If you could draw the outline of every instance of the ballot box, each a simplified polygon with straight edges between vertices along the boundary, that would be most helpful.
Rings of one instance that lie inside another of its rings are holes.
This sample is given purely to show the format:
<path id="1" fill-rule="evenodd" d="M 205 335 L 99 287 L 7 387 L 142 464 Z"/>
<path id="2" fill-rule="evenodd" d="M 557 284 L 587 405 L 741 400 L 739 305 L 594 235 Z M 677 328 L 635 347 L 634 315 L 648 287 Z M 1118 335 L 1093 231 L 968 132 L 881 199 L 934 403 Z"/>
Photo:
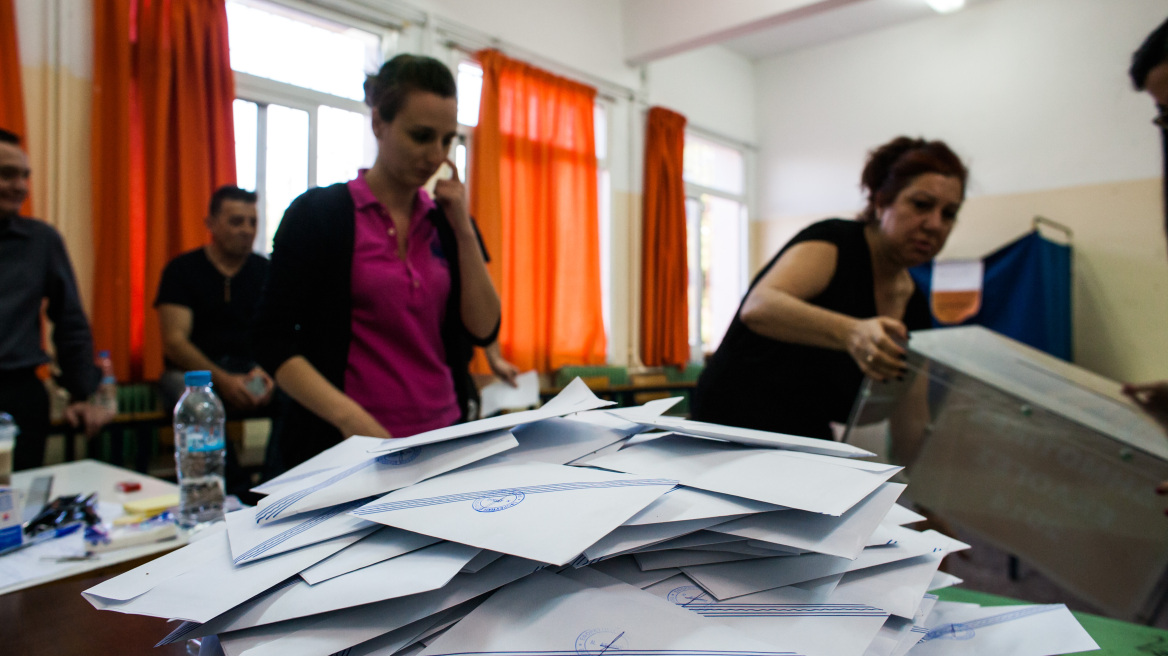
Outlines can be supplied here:
<path id="1" fill-rule="evenodd" d="M 843 439 L 854 444 L 881 442 L 885 459 L 905 465 L 912 501 L 951 524 L 1021 558 L 1057 584 L 1119 618 L 1146 622 L 1164 597 L 1168 556 L 1168 498 L 1155 495 L 1155 485 L 1168 477 L 1168 437 L 1165 430 L 1120 393 L 1121 385 L 978 326 L 915 331 L 909 340 L 909 376 L 892 383 L 864 382 Z"/>

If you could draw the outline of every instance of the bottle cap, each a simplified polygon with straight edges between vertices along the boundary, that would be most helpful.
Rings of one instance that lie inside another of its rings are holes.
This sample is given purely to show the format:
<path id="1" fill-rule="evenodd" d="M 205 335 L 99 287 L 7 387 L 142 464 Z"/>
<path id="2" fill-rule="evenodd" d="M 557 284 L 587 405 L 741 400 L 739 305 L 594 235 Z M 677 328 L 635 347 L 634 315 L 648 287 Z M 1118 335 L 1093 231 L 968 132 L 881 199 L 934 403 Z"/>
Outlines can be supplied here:
<path id="1" fill-rule="evenodd" d="M 103 359 L 107 359 L 110 358 L 110 351 L 108 350 L 100 350 L 98 353 L 98 357 Z"/>
<path id="2" fill-rule="evenodd" d="M 185 373 L 184 379 L 185 385 L 189 387 L 194 386 L 206 386 L 211 384 L 211 372 L 204 370 L 198 370 L 196 371 L 189 371 Z"/>

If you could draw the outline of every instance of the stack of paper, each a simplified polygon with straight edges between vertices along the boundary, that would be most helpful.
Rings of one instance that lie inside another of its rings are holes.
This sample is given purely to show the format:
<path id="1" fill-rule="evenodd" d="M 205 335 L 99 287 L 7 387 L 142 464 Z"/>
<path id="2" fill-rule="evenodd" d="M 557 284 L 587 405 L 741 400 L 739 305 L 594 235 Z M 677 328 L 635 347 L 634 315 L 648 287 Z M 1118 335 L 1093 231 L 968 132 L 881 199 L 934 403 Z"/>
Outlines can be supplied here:
<path id="1" fill-rule="evenodd" d="M 1065 609 L 1046 606 L 991 609 L 937 603 L 929 591 L 958 582 L 937 570 L 944 555 L 968 546 L 943 534 L 906 528 L 922 517 L 895 503 L 906 486 L 888 481 L 899 468 L 860 460 L 869 453 L 844 444 L 692 422 L 663 416 L 670 400 L 614 411 L 577 380 L 544 407 L 390 441 L 355 436 L 257 489 L 266 496 L 259 506 L 235 512 L 192 544 L 83 592 L 96 608 L 183 621 L 162 643 L 201 637 L 229 656 L 304 655 L 602 654 L 609 651 L 706 655 L 901 656 L 911 650 L 1029 656 L 1096 648 Z"/>

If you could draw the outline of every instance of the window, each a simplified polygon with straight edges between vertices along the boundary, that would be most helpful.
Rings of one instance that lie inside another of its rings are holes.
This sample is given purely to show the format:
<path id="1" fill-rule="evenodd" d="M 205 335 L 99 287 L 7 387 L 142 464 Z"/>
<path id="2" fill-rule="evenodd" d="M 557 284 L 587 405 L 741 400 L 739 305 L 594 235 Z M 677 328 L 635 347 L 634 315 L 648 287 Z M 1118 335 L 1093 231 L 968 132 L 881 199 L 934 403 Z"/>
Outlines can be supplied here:
<path id="1" fill-rule="evenodd" d="M 237 174 L 240 187 L 260 192 L 260 229 L 255 251 L 267 254 L 283 213 L 293 199 L 311 187 L 344 181 L 355 177 L 358 169 L 371 164 L 377 150 L 369 124 L 369 109 L 363 104 L 365 72 L 376 71 L 397 34 L 372 26 L 360 26 L 300 12 L 262 0 L 229 0 L 226 4 L 230 31 L 230 57 L 236 76 L 237 98 L 234 104 Z"/>
<path id="2" fill-rule="evenodd" d="M 689 328 L 691 359 L 697 362 L 716 349 L 735 314 L 747 287 L 746 255 L 747 217 L 745 198 L 745 157 L 741 151 L 687 132 L 684 155 L 684 175 L 687 197 L 686 205 L 689 271 Z"/>

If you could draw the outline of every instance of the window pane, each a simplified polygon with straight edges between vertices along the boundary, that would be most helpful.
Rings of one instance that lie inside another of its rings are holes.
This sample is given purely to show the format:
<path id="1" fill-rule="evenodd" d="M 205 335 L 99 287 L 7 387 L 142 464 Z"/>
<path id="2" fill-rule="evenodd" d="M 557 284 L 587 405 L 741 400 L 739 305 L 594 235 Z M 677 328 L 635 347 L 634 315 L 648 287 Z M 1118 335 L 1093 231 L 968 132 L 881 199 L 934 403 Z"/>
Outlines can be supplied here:
<path id="1" fill-rule="evenodd" d="M 467 148 L 465 144 L 461 143 L 456 143 L 454 150 L 454 161 L 460 178 L 465 184 L 469 179 L 469 172 L 467 166 Z"/>
<path id="2" fill-rule="evenodd" d="M 233 103 L 237 184 L 240 188 L 248 190 L 255 190 L 256 186 L 257 160 L 256 156 L 257 144 L 258 108 L 255 103 L 243 100 L 236 99 Z"/>
<path id="3" fill-rule="evenodd" d="M 712 351 L 716 349 L 735 314 L 745 292 L 742 255 L 745 225 L 743 205 L 735 201 L 711 195 L 703 195 L 704 212 L 702 218 L 702 260 L 704 277 L 702 308 L 702 339 L 705 350 Z"/>
<path id="4" fill-rule="evenodd" d="M 744 189 L 744 159 L 741 152 L 706 139 L 687 134 L 685 139 L 684 160 L 684 181 L 733 194 L 742 194 Z"/>
<path id="5" fill-rule="evenodd" d="M 457 81 L 458 117 L 458 123 L 469 126 L 476 126 L 478 122 L 482 85 L 482 69 L 478 64 L 470 62 L 461 62 L 458 67 Z"/>
<path id="6" fill-rule="evenodd" d="M 369 163 L 365 156 L 365 143 L 366 131 L 372 131 L 367 126 L 368 120 L 365 115 L 327 106 L 319 106 L 317 114 L 318 127 L 317 170 L 316 186 L 323 186 L 338 182 L 348 181 L 356 177 L 359 168 Z"/>
<path id="7" fill-rule="evenodd" d="M 237 71 L 356 100 L 364 99 L 363 84 L 366 70 L 376 70 L 379 65 L 380 39 L 376 35 L 275 5 L 254 0 L 232 0 L 227 3 L 231 68 Z"/>
<path id="8" fill-rule="evenodd" d="M 594 127 L 596 156 L 598 160 L 602 161 L 607 159 L 607 147 L 608 143 L 607 126 L 607 113 L 604 107 L 597 103 L 594 107 Z"/>
<path id="9" fill-rule="evenodd" d="M 265 205 L 265 251 L 271 252 L 271 243 L 284 211 L 293 200 L 307 189 L 308 167 L 308 144 L 309 124 L 307 112 L 277 105 L 268 105 L 267 112 L 266 184 L 262 201 Z"/>
<path id="10" fill-rule="evenodd" d="M 701 309 L 703 282 L 704 278 L 700 261 L 702 203 L 698 198 L 687 197 L 685 203 L 687 227 L 687 265 L 689 274 L 688 297 L 688 338 L 692 361 L 701 362 L 703 346 L 701 338 Z"/>

